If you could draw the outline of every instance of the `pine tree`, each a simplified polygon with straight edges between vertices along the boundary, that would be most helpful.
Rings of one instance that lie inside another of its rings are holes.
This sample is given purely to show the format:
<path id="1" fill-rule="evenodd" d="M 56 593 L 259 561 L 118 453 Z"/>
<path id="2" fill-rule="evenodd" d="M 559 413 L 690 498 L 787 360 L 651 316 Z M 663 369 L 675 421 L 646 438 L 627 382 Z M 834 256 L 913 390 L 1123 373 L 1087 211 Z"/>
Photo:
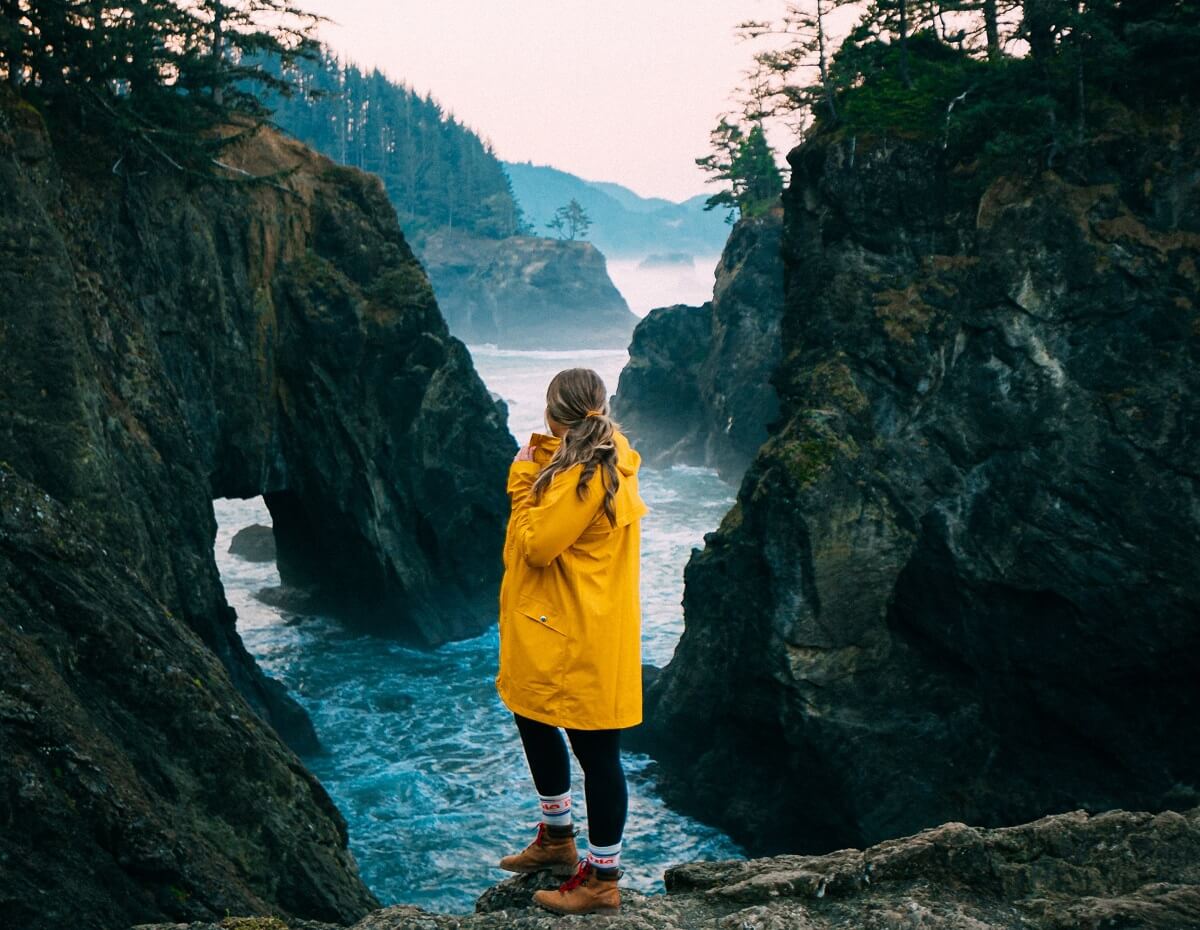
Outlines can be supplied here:
<path id="1" fill-rule="evenodd" d="M 1048 165 L 1087 144 L 1089 110 L 1104 99 L 1136 106 L 1152 98 L 1194 103 L 1200 70 L 1200 5 L 1193 0 L 868 0 L 859 19 L 833 54 L 828 54 L 827 16 L 841 0 L 807 0 L 785 4 L 780 19 L 740 24 L 739 33 L 749 39 L 773 38 L 775 45 L 755 56 L 757 68 L 741 92 L 764 98 L 763 119 L 785 121 L 805 132 L 839 128 L 851 133 L 901 131 L 939 138 L 943 148 L 956 147 L 998 161 L 1036 158 Z M 707 168 L 721 178 L 732 171 L 732 135 L 719 124 Z"/>
<path id="2" fill-rule="evenodd" d="M 806 110 L 820 105 L 826 107 L 831 118 L 836 118 L 836 107 L 829 67 L 832 52 L 828 24 L 830 14 L 851 0 L 812 0 L 807 3 L 787 3 L 779 22 L 763 21 L 745 21 L 736 28 L 740 38 L 753 40 L 766 36 L 781 36 L 789 40 L 780 46 L 760 52 L 755 56 L 756 70 L 749 75 L 755 85 L 763 89 L 763 98 L 774 103 L 763 107 L 764 114 L 780 109 L 788 111 Z M 815 70 L 816 82 L 811 84 L 794 84 L 795 77 L 809 70 Z"/>
<path id="3" fill-rule="evenodd" d="M 553 217 L 546 225 L 557 234 L 560 239 L 573 240 L 577 238 L 585 238 L 592 222 L 586 211 L 576 199 L 572 198 L 569 203 L 558 208 Z"/>
<path id="4" fill-rule="evenodd" d="M 740 145 L 733 164 L 733 173 L 742 183 L 742 196 L 738 206 L 742 215 L 754 215 L 774 205 L 782 191 L 782 176 L 775 159 L 774 153 L 766 139 L 763 123 L 759 121 L 753 124 Z"/>
<path id="5" fill-rule="evenodd" d="M 137 0 L 0 0 L 0 75 L 34 103 L 54 108 L 64 117 L 87 121 L 87 126 L 104 131 L 128 154 L 141 154 L 181 168 L 211 168 L 223 141 L 204 132 L 218 124 L 266 115 L 259 96 L 264 85 L 277 94 L 287 94 L 291 85 L 256 65 L 255 56 L 267 52 L 286 62 L 315 54 L 317 47 L 312 31 L 320 19 L 282 0 Z"/>
<path id="6" fill-rule="evenodd" d="M 775 160 L 775 155 L 767 140 L 761 119 L 741 121 L 734 120 L 727 114 L 720 118 L 710 136 L 711 152 L 706 156 L 696 159 L 696 164 L 711 174 L 710 183 L 724 182 L 729 185 L 706 199 L 705 210 L 728 207 L 727 221 L 732 222 L 736 216 L 754 216 L 766 211 L 776 203 L 782 190 L 782 175 Z"/>
<path id="7" fill-rule="evenodd" d="M 289 96 L 268 96 L 265 103 L 274 108 L 274 121 L 297 138 L 341 162 L 375 173 L 383 180 L 406 234 L 419 246 L 424 237 L 435 230 L 446 229 L 500 239 L 522 231 L 522 220 L 506 173 L 491 147 L 429 95 L 422 96 L 375 69 L 368 73 L 325 52 L 315 60 L 294 62 L 284 69 L 277 60 L 263 63 L 300 89 Z"/>

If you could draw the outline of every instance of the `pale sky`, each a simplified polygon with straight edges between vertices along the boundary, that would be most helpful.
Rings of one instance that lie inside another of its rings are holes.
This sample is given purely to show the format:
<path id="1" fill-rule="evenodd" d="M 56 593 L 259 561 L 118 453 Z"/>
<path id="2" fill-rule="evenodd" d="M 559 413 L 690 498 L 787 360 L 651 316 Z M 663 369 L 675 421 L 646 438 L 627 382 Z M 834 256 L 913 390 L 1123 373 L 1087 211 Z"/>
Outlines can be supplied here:
<path id="1" fill-rule="evenodd" d="M 693 160 L 708 151 L 708 134 L 721 112 L 733 109 L 732 94 L 758 47 L 735 38 L 733 25 L 747 19 L 779 16 L 782 0 L 387 0 L 301 0 L 301 6 L 337 21 L 321 28 L 320 35 L 336 52 L 360 66 L 375 67 L 422 92 L 427 92 L 492 143 L 501 159 L 549 164 L 592 180 L 617 181 L 644 195 L 678 200 L 715 190 Z"/>

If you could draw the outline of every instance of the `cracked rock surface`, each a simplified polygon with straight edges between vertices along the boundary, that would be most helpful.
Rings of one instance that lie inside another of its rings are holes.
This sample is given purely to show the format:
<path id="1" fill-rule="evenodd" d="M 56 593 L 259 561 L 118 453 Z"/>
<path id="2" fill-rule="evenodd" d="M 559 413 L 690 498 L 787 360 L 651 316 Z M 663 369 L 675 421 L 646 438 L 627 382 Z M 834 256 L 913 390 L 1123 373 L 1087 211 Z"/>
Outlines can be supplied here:
<path id="1" fill-rule="evenodd" d="M 1200 923 L 1200 808 L 1182 813 L 1109 812 L 1091 816 L 1079 810 L 1008 828 L 981 829 L 954 822 L 864 849 L 847 849 L 821 856 L 784 855 L 736 861 L 686 863 L 667 869 L 665 895 L 623 893 L 620 915 L 559 917 L 530 904 L 533 889 L 556 885 L 545 875 L 512 877 L 484 893 L 472 915 L 433 914 L 407 905 L 376 910 L 352 926 L 356 930 L 533 930 L 592 925 L 619 930 L 1087 930 L 1103 927 L 1184 930 Z M 232 919 L 220 925 L 191 925 L 190 930 L 260 930 Z M 290 923 L 289 930 L 316 930 L 311 925 Z M 167 924 L 138 930 L 168 930 Z"/>

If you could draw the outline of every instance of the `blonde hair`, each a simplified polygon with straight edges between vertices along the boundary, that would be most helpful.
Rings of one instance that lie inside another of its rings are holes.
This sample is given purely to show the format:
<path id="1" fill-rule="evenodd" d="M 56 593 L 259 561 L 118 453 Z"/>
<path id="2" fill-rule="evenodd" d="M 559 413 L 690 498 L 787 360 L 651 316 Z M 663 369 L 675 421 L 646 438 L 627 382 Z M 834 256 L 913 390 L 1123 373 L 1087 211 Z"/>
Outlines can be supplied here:
<path id="1" fill-rule="evenodd" d="M 560 444 L 546 466 L 537 474 L 531 489 L 531 497 L 535 503 L 555 476 L 579 463 L 584 465 L 575 491 L 581 499 L 586 496 L 588 483 L 598 469 L 605 489 L 603 508 L 611 525 L 616 526 L 615 494 L 619 486 L 619 474 L 616 466 L 617 456 L 614 434 L 620 427 L 609 415 L 607 393 L 603 380 L 594 370 L 587 368 L 572 368 L 561 371 L 553 377 L 547 389 L 546 401 L 548 416 L 567 428 Z"/>

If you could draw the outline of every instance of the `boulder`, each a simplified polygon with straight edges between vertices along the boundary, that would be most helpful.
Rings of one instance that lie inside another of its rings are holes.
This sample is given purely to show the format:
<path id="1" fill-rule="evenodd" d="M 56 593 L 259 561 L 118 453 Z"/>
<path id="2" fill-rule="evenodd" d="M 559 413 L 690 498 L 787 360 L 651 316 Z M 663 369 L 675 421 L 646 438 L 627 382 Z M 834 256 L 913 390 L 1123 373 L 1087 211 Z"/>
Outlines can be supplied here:
<path id="1" fill-rule="evenodd" d="M 276 551 L 273 528 L 259 524 L 254 524 L 238 529 L 231 540 L 227 551 L 248 561 L 259 562 L 273 562 L 276 558 Z"/>

